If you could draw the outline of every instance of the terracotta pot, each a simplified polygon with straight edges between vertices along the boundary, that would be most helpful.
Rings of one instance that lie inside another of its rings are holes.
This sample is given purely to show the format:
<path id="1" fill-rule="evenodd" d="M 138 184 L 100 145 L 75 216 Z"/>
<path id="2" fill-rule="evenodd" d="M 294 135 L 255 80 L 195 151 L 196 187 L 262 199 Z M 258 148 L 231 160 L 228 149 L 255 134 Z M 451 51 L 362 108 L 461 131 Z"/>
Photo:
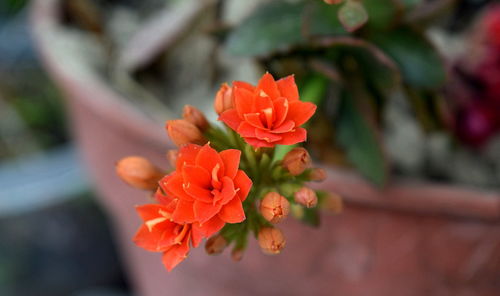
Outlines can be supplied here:
<path id="1" fill-rule="evenodd" d="M 130 240 L 140 223 L 133 206 L 148 202 L 147 194 L 128 187 L 115 176 L 114 163 L 125 155 L 142 155 L 165 165 L 165 151 L 170 146 L 162 126 L 148 119 L 130 105 L 92 72 L 82 75 L 69 70 L 59 59 L 51 44 L 57 34 L 59 23 L 57 0 L 38 0 L 33 3 L 33 31 L 46 67 L 56 83 L 65 94 L 74 134 L 103 204 L 114 223 L 119 247 L 131 281 L 138 294 L 146 296 L 171 295 L 404 295 L 500 295 L 500 194 L 476 191 L 440 185 L 396 182 L 383 191 L 378 191 L 355 174 L 330 169 L 329 179 L 321 187 L 340 193 L 345 198 L 346 208 L 340 216 L 324 216 L 320 229 L 313 229 L 290 220 L 282 226 L 287 238 L 287 246 L 280 256 L 262 255 L 254 241 L 243 259 L 240 263 L 233 263 L 227 254 L 217 257 L 207 256 L 201 248 L 192 251 L 188 259 L 169 274 L 164 270 L 158 254 L 149 253 L 135 246 Z"/>

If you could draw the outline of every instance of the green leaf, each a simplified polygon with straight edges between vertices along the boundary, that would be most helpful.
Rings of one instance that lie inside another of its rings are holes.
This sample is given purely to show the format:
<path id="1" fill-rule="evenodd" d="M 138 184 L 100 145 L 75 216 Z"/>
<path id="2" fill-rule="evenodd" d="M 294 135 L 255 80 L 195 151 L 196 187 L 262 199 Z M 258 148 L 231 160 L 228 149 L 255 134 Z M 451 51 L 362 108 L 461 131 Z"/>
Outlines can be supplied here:
<path id="1" fill-rule="evenodd" d="M 338 16 L 341 23 L 347 31 L 352 32 L 358 29 L 365 24 L 368 20 L 368 15 L 362 3 L 355 0 L 348 0 L 340 9 L 338 12 Z"/>
<path id="2" fill-rule="evenodd" d="M 255 55 L 263 55 L 276 50 L 282 50 L 287 48 L 291 45 L 302 41 L 301 30 L 302 17 L 304 9 L 304 3 L 290 3 L 282 1 L 273 1 L 257 8 L 255 12 L 240 25 L 229 34 L 226 45 L 229 53 L 236 55 L 248 56 Z"/>
<path id="3" fill-rule="evenodd" d="M 353 165 L 367 178 L 378 186 L 382 186 L 386 183 L 387 177 L 387 171 L 384 156 L 373 128 L 357 108 L 351 95 L 344 91 L 340 107 L 337 125 L 337 140 L 342 147 L 346 150 L 347 156 Z"/>
<path id="4" fill-rule="evenodd" d="M 315 36 L 332 36 L 347 35 L 348 33 L 342 25 L 339 20 L 338 15 L 341 5 L 329 5 L 321 1 L 310 1 L 309 6 L 305 7 L 308 9 L 308 13 L 305 13 L 304 20 L 304 24 L 307 29 L 308 27 L 308 34 Z"/>
<path id="5" fill-rule="evenodd" d="M 375 29 L 376 30 L 383 30 L 388 28 L 392 25 L 396 23 L 399 17 L 399 8 L 394 0 L 362 0 L 369 17 L 367 24 L 367 26 Z"/>
<path id="6" fill-rule="evenodd" d="M 369 37 L 372 41 L 390 56 L 398 65 L 402 74 L 404 82 L 412 86 L 427 89 L 434 89 L 443 85 L 446 78 L 446 74 L 444 64 L 439 55 L 430 42 L 426 39 L 424 35 L 408 28 L 400 28 L 396 30 L 382 33 Z"/>

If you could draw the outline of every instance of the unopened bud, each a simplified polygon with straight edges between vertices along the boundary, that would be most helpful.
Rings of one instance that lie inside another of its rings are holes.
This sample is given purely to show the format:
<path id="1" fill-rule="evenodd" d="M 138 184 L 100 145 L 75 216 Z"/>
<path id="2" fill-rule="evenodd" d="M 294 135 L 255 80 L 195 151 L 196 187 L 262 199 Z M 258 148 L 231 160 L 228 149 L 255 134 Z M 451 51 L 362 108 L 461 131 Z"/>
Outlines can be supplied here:
<path id="1" fill-rule="evenodd" d="M 155 190 L 158 186 L 158 181 L 165 175 L 160 169 L 155 166 L 148 160 L 142 157 L 135 156 L 131 156 L 121 159 L 116 165 L 116 172 L 119 177 L 127 183 L 132 186 L 136 188 L 147 190 Z"/>
<path id="2" fill-rule="evenodd" d="M 210 238 L 206 241 L 205 248 L 206 252 L 210 255 L 214 255 L 219 254 L 223 252 L 227 245 L 227 242 L 225 238 L 221 235 L 215 235 Z"/>
<path id="3" fill-rule="evenodd" d="M 327 197 L 323 199 L 321 203 L 321 207 L 328 211 L 332 212 L 332 213 L 336 214 L 340 213 L 343 209 L 343 202 L 341 196 L 337 194 L 333 193 L 329 193 Z"/>
<path id="4" fill-rule="evenodd" d="M 307 187 L 303 187 L 297 191 L 294 195 L 294 199 L 297 203 L 302 205 L 308 208 L 311 208 L 316 206 L 318 202 L 318 199 L 316 194 L 315 191 Z"/>
<path id="5" fill-rule="evenodd" d="M 321 182 L 325 180 L 327 176 L 326 170 L 319 168 L 315 168 L 310 171 L 309 179 L 310 181 Z"/>
<path id="6" fill-rule="evenodd" d="M 290 204 L 287 199 L 276 192 L 268 192 L 262 200 L 260 204 L 260 211 L 263 217 L 268 221 L 272 223 L 278 223 L 282 220 L 288 216 L 290 209 Z"/>
<path id="7" fill-rule="evenodd" d="M 228 84 L 225 83 L 221 85 L 221 86 L 215 97 L 214 104 L 214 108 L 217 114 L 221 114 L 225 111 L 234 107 L 233 90 Z"/>
<path id="8" fill-rule="evenodd" d="M 203 132 L 204 131 L 209 127 L 209 123 L 206 118 L 204 114 L 198 109 L 195 107 L 190 105 L 186 105 L 183 110 L 183 118 L 197 127 Z"/>
<path id="9" fill-rule="evenodd" d="M 344 1 L 342 0 L 324 0 L 325 3 L 330 4 L 339 4 Z"/>
<path id="10" fill-rule="evenodd" d="M 168 160 L 171 167 L 175 168 L 177 163 L 178 155 L 178 150 L 168 150 L 167 153 L 167 160 Z"/>
<path id="11" fill-rule="evenodd" d="M 269 254 L 278 254 L 285 246 L 285 239 L 283 233 L 279 229 L 272 227 L 264 227 L 259 230 L 258 236 L 258 242 L 261 249 L 264 253 Z"/>
<path id="12" fill-rule="evenodd" d="M 171 120 L 167 121 L 167 131 L 170 137 L 175 144 L 179 146 L 191 143 L 202 145 L 206 143 L 207 141 L 198 127 L 188 121 L 183 119 L 177 120 Z"/>
<path id="13" fill-rule="evenodd" d="M 282 164 L 284 168 L 288 171 L 294 176 L 298 175 L 304 172 L 304 170 L 308 168 L 311 164 L 311 159 L 306 149 L 301 147 L 297 147 L 288 152 L 283 159 Z"/>
<path id="14" fill-rule="evenodd" d="M 232 260 L 237 262 L 242 260 L 244 253 L 244 249 L 238 248 L 234 248 L 231 253 L 231 256 Z"/>
<path id="15" fill-rule="evenodd" d="M 304 207 L 301 206 L 296 204 L 292 204 L 291 207 L 291 213 L 293 216 L 295 218 L 299 220 L 303 219 L 305 214 Z"/>

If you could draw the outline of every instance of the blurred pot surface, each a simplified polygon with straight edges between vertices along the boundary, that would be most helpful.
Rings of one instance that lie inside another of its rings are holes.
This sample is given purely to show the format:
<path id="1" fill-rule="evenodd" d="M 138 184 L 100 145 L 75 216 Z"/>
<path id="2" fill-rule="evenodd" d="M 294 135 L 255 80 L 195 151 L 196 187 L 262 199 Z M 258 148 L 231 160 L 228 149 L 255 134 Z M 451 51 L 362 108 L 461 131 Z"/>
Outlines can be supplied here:
<path id="1" fill-rule="evenodd" d="M 315 229 L 290 220 L 281 225 L 287 239 L 287 246 L 279 256 L 268 256 L 261 253 L 254 240 L 240 263 L 231 262 L 227 253 L 214 257 L 206 255 L 202 247 L 193 250 L 188 258 L 169 274 L 163 267 L 160 254 L 149 253 L 135 246 L 131 239 L 141 223 L 133 206 L 150 202 L 147 193 L 130 188 L 116 177 L 114 167 L 116 161 L 131 154 L 144 156 L 167 168 L 165 153 L 171 146 L 162 126 L 148 119 L 130 105 L 96 75 L 81 75 L 68 69 L 52 49 L 51 42 L 56 35 L 59 24 L 57 0 L 38 0 L 33 2 L 33 32 L 46 67 L 59 87 L 65 94 L 75 136 L 90 174 L 115 227 L 117 241 L 131 281 L 140 296 L 173 295 L 372 295 L 376 296 L 451 295 L 500 295 L 500 198 L 498 194 L 469 191 L 446 186 L 394 184 L 381 193 L 356 176 L 331 169 L 329 178 L 321 187 L 338 191 L 346 200 L 346 209 L 338 216 L 323 215 L 321 228 Z"/>

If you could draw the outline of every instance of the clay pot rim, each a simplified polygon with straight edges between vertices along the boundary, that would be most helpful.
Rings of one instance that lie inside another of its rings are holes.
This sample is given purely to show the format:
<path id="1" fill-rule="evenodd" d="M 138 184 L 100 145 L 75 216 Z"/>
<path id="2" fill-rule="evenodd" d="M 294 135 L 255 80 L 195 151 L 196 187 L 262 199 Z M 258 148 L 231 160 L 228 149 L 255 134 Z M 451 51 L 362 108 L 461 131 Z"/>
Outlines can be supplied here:
<path id="1" fill-rule="evenodd" d="M 359 174 L 333 167 L 325 167 L 328 171 L 328 180 L 315 186 L 320 189 L 327 190 L 340 194 L 348 204 L 352 204 L 391 210 L 406 211 L 435 215 L 448 215 L 458 217 L 494 221 L 500 221 L 500 194 L 495 192 L 486 192 L 458 186 L 432 183 L 418 182 L 414 180 L 400 180 L 394 181 L 384 189 L 380 190 L 362 178 Z M 139 139 L 146 144 L 162 147 L 172 146 L 165 135 L 163 128 L 159 128 L 157 123 L 135 108 L 114 90 L 108 87 L 98 77 L 78 77 L 66 69 L 58 60 L 50 45 L 50 37 L 57 33 L 57 29 L 59 25 L 58 5 L 60 0 L 36 0 L 32 2 L 31 17 L 32 22 L 31 26 L 33 35 L 45 66 L 58 85 L 66 94 L 71 93 L 73 98 L 78 100 L 100 116 L 108 118 L 108 121 L 135 139 Z"/>

